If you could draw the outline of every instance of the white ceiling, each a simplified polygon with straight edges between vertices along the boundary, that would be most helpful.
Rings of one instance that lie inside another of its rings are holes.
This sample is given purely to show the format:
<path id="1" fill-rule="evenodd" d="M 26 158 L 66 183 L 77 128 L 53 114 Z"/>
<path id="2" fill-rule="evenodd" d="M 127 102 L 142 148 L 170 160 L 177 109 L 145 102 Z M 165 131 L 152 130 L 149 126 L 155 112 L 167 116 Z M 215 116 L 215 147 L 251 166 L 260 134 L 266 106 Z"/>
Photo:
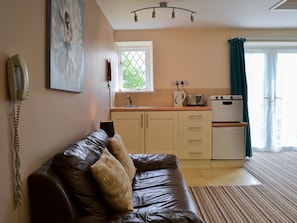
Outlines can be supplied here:
<path id="1" fill-rule="evenodd" d="M 137 13 L 138 18 L 138 22 L 134 22 L 134 14 L 131 14 L 131 11 L 144 7 L 159 6 L 160 0 L 95 0 L 98 4 L 107 18 L 114 30 L 126 30 L 149 29 L 184 28 L 205 28 L 203 27 L 217 28 L 297 28 L 297 10 L 268 10 L 283 0 L 167 0 L 168 6 L 174 6 L 188 9 L 198 12 L 194 16 L 194 23 L 190 22 L 190 13 L 185 11 L 175 10 L 176 18 L 171 19 L 171 9 L 156 9 L 156 18 L 152 19 L 152 10 L 141 11 Z M 288 0 L 287 3 L 297 3 L 297 0 Z"/>

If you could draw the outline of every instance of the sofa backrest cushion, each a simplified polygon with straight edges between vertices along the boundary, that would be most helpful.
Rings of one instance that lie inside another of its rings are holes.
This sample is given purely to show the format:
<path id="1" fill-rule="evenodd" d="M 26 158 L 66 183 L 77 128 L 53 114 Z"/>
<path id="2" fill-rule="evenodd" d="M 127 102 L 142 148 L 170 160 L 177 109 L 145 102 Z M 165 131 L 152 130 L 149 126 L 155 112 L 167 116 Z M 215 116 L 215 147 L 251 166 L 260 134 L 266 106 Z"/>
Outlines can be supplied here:
<path id="1" fill-rule="evenodd" d="M 76 143 L 70 145 L 53 157 L 53 167 L 58 173 L 64 181 L 65 185 L 67 186 L 74 201 L 80 216 L 84 216 L 91 215 L 101 217 L 106 215 L 108 211 L 106 208 L 107 206 L 97 185 L 92 175 L 90 168 L 99 158 L 102 150 L 107 146 L 108 140 L 107 134 L 102 129 L 91 133 Z"/>
<path id="2" fill-rule="evenodd" d="M 109 138 L 110 150 L 112 154 L 116 157 L 125 169 L 129 177 L 131 183 L 132 183 L 136 173 L 136 169 L 134 165 L 133 161 L 130 156 L 127 150 L 121 137 L 117 132 L 114 136 Z"/>

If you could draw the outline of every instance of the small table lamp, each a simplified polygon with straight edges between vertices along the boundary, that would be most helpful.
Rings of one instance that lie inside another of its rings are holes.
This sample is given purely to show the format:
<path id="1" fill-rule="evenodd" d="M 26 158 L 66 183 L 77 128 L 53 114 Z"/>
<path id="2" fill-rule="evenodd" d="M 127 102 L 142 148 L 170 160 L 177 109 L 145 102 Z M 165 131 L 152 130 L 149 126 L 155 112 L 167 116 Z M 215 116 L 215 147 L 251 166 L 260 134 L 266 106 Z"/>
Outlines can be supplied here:
<path id="1" fill-rule="evenodd" d="M 109 137 L 113 137 L 115 133 L 114 132 L 114 128 L 113 121 L 101 121 L 100 124 L 100 128 L 104 130 L 107 134 Z"/>

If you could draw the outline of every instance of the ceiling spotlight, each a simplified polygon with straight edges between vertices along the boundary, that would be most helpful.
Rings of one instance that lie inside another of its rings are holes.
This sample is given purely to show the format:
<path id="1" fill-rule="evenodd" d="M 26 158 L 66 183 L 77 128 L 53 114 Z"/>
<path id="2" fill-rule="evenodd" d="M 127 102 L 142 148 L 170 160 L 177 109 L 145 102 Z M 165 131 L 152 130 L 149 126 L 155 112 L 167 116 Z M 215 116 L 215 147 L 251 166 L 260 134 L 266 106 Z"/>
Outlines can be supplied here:
<path id="1" fill-rule="evenodd" d="M 172 15 L 172 19 L 175 18 L 175 12 L 173 7 Z"/>
<path id="2" fill-rule="evenodd" d="M 136 13 L 136 12 L 145 10 L 149 9 L 153 9 L 152 16 L 152 18 L 154 18 L 156 17 L 156 13 L 155 9 L 159 8 L 166 9 L 172 9 L 172 12 L 171 17 L 174 18 L 175 18 L 175 9 L 176 9 L 189 12 L 190 13 L 191 13 L 190 17 L 190 21 L 193 22 L 194 22 L 194 14 L 196 14 L 196 12 L 191 10 L 179 7 L 175 7 L 167 6 L 167 2 L 161 2 L 160 1 L 159 6 L 148 7 L 142 8 L 137 9 L 133 11 L 130 12 L 133 13 L 134 13 L 134 21 L 137 22 L 138 20 Z"/>
<path id="3" fill-rule="evenodd" d="M 153 8 L 152 17 L 153 18 L 157 17 L 156 16 L 155 8 Z"/>
<path id="4" fill-rule="evenodd" d="M 138 22 L 138 18 L 136 12 L 134 12 L 135 16 L 134 14 L 134 22 Z"/>

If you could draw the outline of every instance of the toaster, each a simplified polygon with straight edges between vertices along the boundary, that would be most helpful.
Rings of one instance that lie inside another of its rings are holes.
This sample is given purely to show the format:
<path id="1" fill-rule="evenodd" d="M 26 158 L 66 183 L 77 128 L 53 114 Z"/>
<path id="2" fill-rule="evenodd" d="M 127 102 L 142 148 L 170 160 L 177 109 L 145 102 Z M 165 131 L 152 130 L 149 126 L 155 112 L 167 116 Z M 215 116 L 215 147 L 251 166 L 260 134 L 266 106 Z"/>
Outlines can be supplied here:
<path id="1" fill-rule="evenodd" d="M 204 106 L 204 96 L 202 95 L 190 95 L 186 96 L 186 98 L 184 102 L 186 106 Z"/>

